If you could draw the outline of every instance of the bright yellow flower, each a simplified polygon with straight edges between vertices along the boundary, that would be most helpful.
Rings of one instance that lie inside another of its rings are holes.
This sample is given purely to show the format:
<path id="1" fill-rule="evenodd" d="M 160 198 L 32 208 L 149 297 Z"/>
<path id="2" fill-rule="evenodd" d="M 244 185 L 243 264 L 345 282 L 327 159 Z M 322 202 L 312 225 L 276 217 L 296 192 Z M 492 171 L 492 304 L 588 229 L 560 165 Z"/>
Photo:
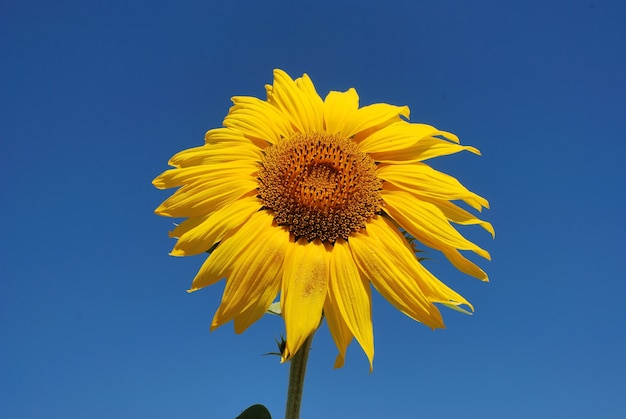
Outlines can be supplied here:
<path id="1" fill-rule="evenodd" d="M 206 132 L 205 145 L 179 152 L 168 163 L 175 168 L 164 172 L 152 182 L 158 188 L 180 188 L 155 210 L 162 216 L 188 218 L 169 234 L 178 240 L 171 253 L 179 257 L 211 252 L 192 282 L 191 292 L 227 278 L 222 301 L 213 319 L 212 330 L 234 319 L 235 332 L 241 333 L 264 314 L 278 294 L 286 329 L 286 345 L 282 358 L 287 361 L 317 328 L 323 313 L 339 352 L 335 366 L 342 366 L 348 344 L 355 337 L 372 364 L 374 354 L 370 283 L 400 311 L 432 328 L 445 327 L 436 302 L 453 308 L 470 303 L 423 268 L 410 241 L 416 240 L 443 253 L 457 269 L 486 281 L 487 275 L 458 251 L 467 249 L 489 260 L 489 253 L 463 237 L 451 224 L 478 224 L 494 235 L 492 226 L 451 202 L 461 200 L 478 211 L 489 205 L 486 200 L 462 186 L 457 180 L 426 165 L 424 160 L 465 150 L 479 155 L 477 148 L 459 145 L 458 137 L 428 125 L 408 123 L 409 108 L 380 103 L 359 108 L 357 91 L 331 92 L 322 101 L 307 74 L 294 81 L 282 70 L 274 70 L 274 85 L 266 85 L 267 101 L 251 97 L 235 97 L 223 127 Z"/>

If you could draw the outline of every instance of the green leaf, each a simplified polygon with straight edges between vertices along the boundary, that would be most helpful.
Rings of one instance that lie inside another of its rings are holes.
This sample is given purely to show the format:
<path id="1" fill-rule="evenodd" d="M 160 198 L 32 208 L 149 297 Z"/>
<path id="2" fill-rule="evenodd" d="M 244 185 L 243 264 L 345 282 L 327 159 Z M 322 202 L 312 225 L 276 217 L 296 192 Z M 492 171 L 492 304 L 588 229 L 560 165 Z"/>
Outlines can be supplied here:
<path id="1" fill-rule="evenodd" d="M 286 341 L 283 335 L 280 340 L 276 339 L 275 340 L 278 347 L 278 352 L 272 352 L 266 353 L 263 355 L 275 355 L 282 356 L 286 346 Z"/>
<path id="2" fill-rule="evenodd" d="M 251 406 L 241 413 L 236 419 L 271 419 L 271 415 L 268 409 L 264 406 L 260 404 L 256 404 Z"/>
<path id="3" fill-rule="evenodd" d="M 271 304 L 267 311 L 268 314 L 272 314 L 280 316 L 281 315 L 280 302 L 275 302 Z"/>

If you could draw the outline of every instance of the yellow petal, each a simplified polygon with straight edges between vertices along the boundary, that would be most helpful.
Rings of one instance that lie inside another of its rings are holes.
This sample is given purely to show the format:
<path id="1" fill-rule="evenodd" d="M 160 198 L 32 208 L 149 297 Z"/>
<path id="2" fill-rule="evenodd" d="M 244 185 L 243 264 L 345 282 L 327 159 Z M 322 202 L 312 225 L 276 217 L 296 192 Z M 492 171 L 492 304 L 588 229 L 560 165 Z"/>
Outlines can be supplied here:
<path id="1" fill-rule="evenodd" d="M 488 201 L 480 196 L 470 191 L 461 184 L 456 178 L 440 172 L 423 163 L 417 163 L 409 164 L 382 164 L 378 166 L 377 173 L 378 177 L 416 195 L 449 201 L 450 200 L 462 200 L 478 210 L 488 206 Z"/>
<path id="2" fill-rule="evenodd" d="M 249 232 L 247 227 L 241 229 L 242 234 L 246 232 L 251 235 L 242 244 L 246 250 L 233 263 L 233 268 L 226 281 L 226 285 L 220 306 L 214 317 L 211 328 L 213 329 L 239 316 L 236 330 L 239 334 L 250 324 L 260 318 L 270 305 L 278 293 L 281 285 L 283 264 L 287 247 L 289 243 L 289 232 L 282 227 L 274 226 L 272 217 L 264 211 L 252 224 L 256 229 Z"/>
<path id="3" fill-rule="evenodd" d="M 444 216 L 454 223 L 461 225 L 479 225 L 491 234 L 493 239 L 495 237 L 495 231 L 491 223 L 481 220 L 470 213 L 451 202 L 443 201 L 438 201 L 433 203 L 443 212 Z"/>
<path id="4" fill-rule="evenodd" d="M 479 149 L 469 146 L 462 146 L 446 140 L 434 137 L 425 137 L 402 149 L 373 151 L 369 152 L 370 156 L 377 161 L 383 163 L 413 163 L 426 160 L 432 158 L 457 153 L 463 151 L 468 151 L 480 155 Z"/>
<path id="5" fill-rule="evenodd" d="M 433 328 L 443 328 L 443 320 L 439 311 L 426 297 L 417 283 L 421 278 L 415 277 L 417 260 L 410 252 L 403 238 L 394 226 L 382 217 L 376 217 L 367 224 L 365 232 L 352 235 L 349 240 L 349 245 L 357 265 L 362 275 L 370 280 L 376 289 L 391 303 L 399 310 L 410 317 Z"/>
<path id="6" fill-rule="evenodd" d="M 246 194 L 256 190 L 258 183 L 252 176 L 232 176 L 224 180 L 217 179 L 207 182 L 197 182 L 191 185 L 187 185 L 180 188 L 170 197 L 161 204 L 154 212 L 158 214 L 173 217 L 193 217 L 202 216 L 211 213 L 232 202 Z"/>
<path id="7" fill-rule="evenodd" d="M 413 277 L 417 278 L 416 282 L 428 300 L 434 303 L 440 303 L 449 307 L 453 306 L 457 307 L 463 305 L 467 305 L 473 312 L 473 306 L 462 296 L 447 286 L 437 278 L 418 261 L 416 263 L 412 263 L 411 266 L 413 270 Z M 408 259 L 410 253 L 404 252 L 404 253 Z M 462 309 L 458 311 L 466 312 Z"/>
<path id="8" fill-rule="evenodd" d="M 358 107 L 359 99 L 358 95 L 355 89 L 352 88 L 345 92 L 341 92 L 333 91 L 329 92 L 324 101 L 324 119 L 326 132 L 333 134 L 342 134 L 346 137 L 349 137 L 354 133 L 348 132 L 348 127 L 354 125 L 353 121 L 356 115 Z"/>
<path id="9" fill-rule="evenodd" d="M 253 176 L 258 170 L 258 165 L 254 162 L 231 162 L 208 165 L 204 165 L 172 169 L 164 172 L 153 180 L 153 185 L 159 189 L 163 189 L 176 187 L 197 182 L 214 182 L 217 180 L 222 180 L 230 176 L 239 178 L 243 175 Z"/>
<path id="10" fill-rule="evenodd" d="M 307 338 L 316 330 L 321 320 L 322 311 L 328 291 L 329 265 L 331 246 L 322 244 L 318 239 L 309 243 L 305 239 L 301 239 L 289 246 L 286 256 L 281 296 L 281 309 L 285 322 L 287 343 L 281 361 L 285 361 L 295 354 Z"/>
<path id="11" fill-rule="evenodd" d="M 292 130 L 288 118 L 274 106 L 267 102 L 253 97 L 233 97 L 232 100 L 235 105 L 230 110 L 223 123 L 227 127 L 241 131 L 245 136 L 261 139 L 271 144 L 275 144 L 283 138 L 291 136 Z"/>
<path id="12" fill-rule="evenodd" d="M 463 256 L 462 256 L 460 252 L 453 248 L 447 248 L 442 251 L 446 257 L 456 268 L 462 272 L 479 279 L 485 282 L 489 281 L 487 274 L 475 264 Z"/>
<path id="13" fill-rule="evenodd" d="M 439 134 L 441 132 L 431 125 L 409 123 L 405 121 L 397 121 L 373 132 L 369 135 L 361 140 L 359 146 L 362 151 L 369 153 L 391 152 L 406 149 L 414 146 L 420 139 Z"/>
<path id="14" fill-rule="evenodd" d="M 316 128 L 321 131 L 323 128 L 323 101 L 317 92 L 313 83 L 309 76 L 305 73 L 301 77 L 296 79 L 295 82 L 296 86 L 304 93 L 311 105 L 311 111 L 313 112 L 314 116 L 312 120 Z"/>
<path id="15" fill-rule="evenodd" d="M 187 232 L 190 231 L 200 225 L 213 214 L 211 213 L 204 215 L 195 217 L 191 217 L 185 220 L 179 224 L 176 224 L 176 227 L 167 234 L 171 238 L 178 238 Z"/>
<path id="16" fill-rule="evenodd" d="M 371 105 L 365 106 L 357 110 L 356 114 L 345 128 L 344 135 L 350 137 L 354 136 L 355 142 L 360 142 L 365 138 L 384 127 L 402 120 L 400 116 L 409 117 L 410 111 L 407 106 L 398 106 L 382 103 L 377 103 Z"/>
<path id="17" fill-rule="evenodd" d="M 259 162 L 261 158 L 261 149 L 252 144 L 237 143 L 226 146 L 219 144 L 213 144 L 187 149 L 178 153 L 171 158 L 168 163 L 169 165 L 180 168 L 201 165 L 207 165 L 215 163 L 232 162 Z"/>
<path id="18" fill-rule="evenodd" d="M 235 333 L 240 334 L 246 330 L 254 323 L 263 317 L 272 303 L 272 298 L 275 298 L 281 285 L 278 281 L 276 289 L 268 289 L 268 291 L 274 292 L 274 297 L 270 298 L 260 299 L 253 303 L 251 306 L 241 313 L 237 314 L 234 320 L 234 327 Z"/>
<path id="19" fill-rule="evenodd" d="M 207 251 L 215 244 L 219 242 L 231 231 L 237 229 L 262 207 L 262 203 L 254 196 L 248 196 L 237 200 L 230 204 L 225 206 L 214 212 L 209 216 L 204 218 L 202 222 L 188 230 L 186 224 L 183 228 L 177 227 L 180 231 L 186 230 L 180 237 L 171 253 L 174 256 L 187 256 L 199 254 Z"/>
<path id="20" fill-rule="evenodd" d="M 229 128 L 216 128 L 208 131 L 205 135 L 205 145 L 210 146 L 214 146 L 227 147 L 235 145 L 238 146 L 245 146 L 254 147 L 257 149 L 263 149 L 269 144 L 264 140 L 253 137 L 246 137 L 241 131 Z"/>
<path id="21" fill-rule="evenodd" d="M 312 94 L 309 88 L 302 89 L 282 70 L 276 69 L 274 72 L 274 83 L 272 87 L 268 92 L 268 101 L 279 108 L 295 128 L 300 132 L 321 132 L 323 128 L 322 102 L 317 93 Z"/>
<path id="22" fill-rule="evenodd" d="M 398 297 L 402 298 L 404 293 L 403 288 L 412 292 L 428 301 L 432 311 L 433 303 L 440 303 L 450 306 L 466 305 L 473 310 L 472 305 L 460 295 L 445 285 L 424 267 L 416 258 L 411 248 L 391 220 L 381 217 L 373 223 L 368 224 L 367 231 L 373 242 L 372 246 L 377 242 L 386 244 L 388 248 L 380 254 L 388 253 L 389 261 L 384 263 L 399 267 L 401 275 L 396 274 L 390 278 L 384 280 L 389 282 L 387 287 L 395 290 Z M 443 321 L 438 310 L 434 312 L 430 312 L 432 323 L 430 324 L 422 319 L 410 316 L 432 327 L 443 327 Z M 351 237 L 350 242 L 351 249 L 355 246 Z M 420 291 L 415 293 L 415 287 Z M 376 282 L 372 281 L 377 288 Z"/>
<path id="23" fill-rule="evenodd" d="M 331 258 L 330 265 L 329 300 L 332 306 L 336 308 L 339 314 L 366 354 L 372 367 L 374 352 L 374 341 L 371 314 L 371 291 L 368 281 L 363 279 L 359 272 L 348 244 L 342 238 L 335 242 Z"/>
<path id="24" fill-rule="evenodd" d="M 243 258 L 247 253 L 249 247 L 254 245 L 254 240 L 258 241 L 258 235 L 260 231 L 267 228 L 267 225 L 273 221 L 273 217 L 265 211 L 259 211 L 254 213 L 240 229 L 230 232 L 226 237 L 209 256 L 200 269 L 193 281 L 189 293 L 212 284 L 224 277 L 228 273 L 237 265 L 237 261 Z"/>
<path id="25" fill-rule="evenodd" d="M 324 305 L 324 314 L 332 337 L 339 351 L 335 361 L 334 368 L 340 368 L 344 365 L 347 348 L 353 337 L 352 333 L 344 321 L 336 305 L 329 296 Z M 370 359 L 370 366 L 372 365 Z"/>
<path id="26" fill-rule="evenodd" d="M 388 191 L 384 185 L 381 195 L 385 203 L 385 211 L 400 225 L 416 238 L 426 245 L 440 251 L 446 248 L 455 248 L 461 250 L 470 250 L 485 258 L 490 259 L 489 253 L 475 244 L 464 238 L 449 222 L 445 215 L 439 207 L 429 202 L 417 199 L 404 191 L 398 190 Z"/>

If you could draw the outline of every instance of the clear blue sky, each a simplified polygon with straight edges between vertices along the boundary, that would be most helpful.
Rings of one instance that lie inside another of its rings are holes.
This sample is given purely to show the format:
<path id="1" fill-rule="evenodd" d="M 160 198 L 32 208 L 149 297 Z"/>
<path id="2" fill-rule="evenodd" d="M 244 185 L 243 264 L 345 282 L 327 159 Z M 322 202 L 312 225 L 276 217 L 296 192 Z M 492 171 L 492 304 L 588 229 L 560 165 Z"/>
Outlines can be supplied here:
<path id="1" fill-rule="evenodd" d="M 481 264 L 492 277 L 489 285 L 456 272 L 438 252 L 429 252 L 427 266 L 477 307 L 473 317 L 443 309 L 448 329 L 433 331 L 401 315 L 377 294 L 374 299 L 376 354 L 372 375 L 363 352 L 353 343 L 343 369 L 332 370 L 336 350 L 325 327 L 318 332 L 312 348 L 302 418 L 460 417 L 475 418 L 626 417 L 626 365 L 624 235 L 626 128 L 626 3 L 619 1 L 450 1 L 346 2 L 207 1 L 187 2 L 133 1 L 8 1 L 0 4 L 0 159 L 3 245 L 0 260 L 0 418 L 233 418 L 249 404 L 264 403 L 277 419 L 283 417 L 287 367 L 268 355 L 283 330 L 280 319 L 266 317 L 241 336 L 229 325 L 209 334 L 210 319 L 220 300 L 222 284 L 191 295 L 184 293 L 204 258 L 169 258 L 171 220 L 153 215 L 153 209 L 170 194 L 154 189 L 150 183 L 176 151 L 202 144 L 205 130 L 220 126 L 234 95 L 261 96 L 276 66 L 295 77 L 308 72 L 320 93 L 356 87 L 363 104 L 382 102 L 411 106 L 411 119 L 457 133 L 464 143 L 481 148 L 482 158 L 469 153 L 438 159 L 435 164 L 490 200 L 492 208 L 483 215 L 496 226 L 496 240 L 478 228 L 462 230 L 492 253 L 493 262 Z"/>

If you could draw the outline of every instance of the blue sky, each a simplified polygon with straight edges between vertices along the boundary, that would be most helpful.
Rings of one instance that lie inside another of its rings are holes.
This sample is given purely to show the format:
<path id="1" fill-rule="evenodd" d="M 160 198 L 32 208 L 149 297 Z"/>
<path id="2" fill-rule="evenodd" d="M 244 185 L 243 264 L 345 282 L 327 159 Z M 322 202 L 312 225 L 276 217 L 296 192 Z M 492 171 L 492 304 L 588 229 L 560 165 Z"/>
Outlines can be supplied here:
<path id="1" fill-rule="evenodd" d="M 492 202 L 484 216 L 496 226 L 496 240 L 477 228 L 461 230 L 492 253 L 493 262 L 482 264 L 492 279 L 487 285 L 453 270 L 441 255 L 431 250 L 426 266 L 476 305 L 473 317 L 443 309 L 448 329 L 433 332 L 399 313 L 377 294 L 373 301 L 376 353 L 372 375 L 364 353 L 353 343 L 343 369 L 332 370 L 336 350 L 325 326 L 317 333 L 311 354 L 302 411 L 302 419 L 318 417 L 573 418 L 626 416 L 626 359 L 624 250 L 625 158 L 626 62 L 626 3 L 615 1 L 495 1 L 301 2 L 15 1 L 0 4 L 1 100 L 0 125 L 4 250 L 0 259 L 0 418 L 233 418 L 249 404 L 264 403 L 277 419 L 283 416 L 288 367 L 269 355 L 283 330 L 280 319 L 268 316 L 239 336 L 228 325 L 209 334 L 210 320 L 219 303 L 223 284 L 189 295 L 184 292 L 204 258 L 169 258 L 171 220 L 153 215 L 153 209 L 170 194 L 152 188 L 151 179 L 167 168 L 166 161 L 177 151 L 202 144 L 205 130 L 220 126 L 234 95 L 262 96 L 275 68 L 282 68 L 295 77 L 308 72 L 322 96 L 330 90 L 358 89 L 362 104 L 382 102 L 411 106 L 411 119 L 457 133 L 463 143 L 481 148 L 482 158 L 468 153 L 437 159 L 432 165 L 453 175 Z"/>

